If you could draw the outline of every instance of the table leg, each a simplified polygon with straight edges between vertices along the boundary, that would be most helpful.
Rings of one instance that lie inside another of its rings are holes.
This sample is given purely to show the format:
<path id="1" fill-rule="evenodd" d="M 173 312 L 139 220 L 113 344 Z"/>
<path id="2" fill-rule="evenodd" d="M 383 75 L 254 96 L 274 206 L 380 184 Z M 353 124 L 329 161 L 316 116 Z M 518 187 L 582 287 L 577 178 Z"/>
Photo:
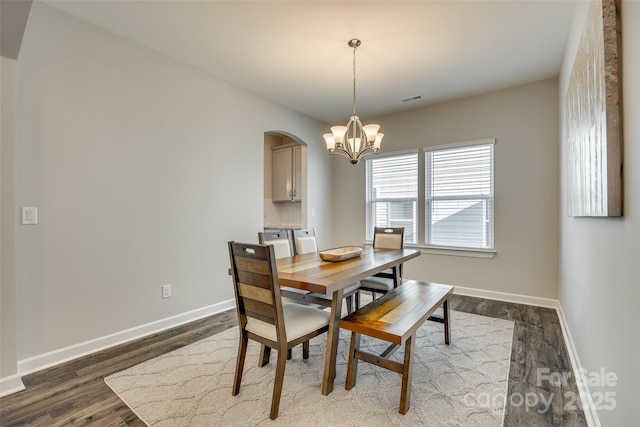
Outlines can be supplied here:
<path id="1" fill-rule="evenodd" d="M 443 310 L 444 316 L 443 314 L 444 324 L 445 344 L 450 344 L 449 327 L 450 316 L 449 313 L 449 307 L 448 300 L 445 300 L 443 304 Z"/>
<path id="2" fill-rule="evenodd" d="M 341 315 L 343 295 L 343 289 L 339 289 L 333 293 L 331 308 L 331 315 L 327 338 L 327 347 L 326 351 L 324 375 L 322 387 L 322 394 L 326 396 L 333 390 L 335 374 L 336 374 L 336 364 L 339 333 L 339 326 Z"/>

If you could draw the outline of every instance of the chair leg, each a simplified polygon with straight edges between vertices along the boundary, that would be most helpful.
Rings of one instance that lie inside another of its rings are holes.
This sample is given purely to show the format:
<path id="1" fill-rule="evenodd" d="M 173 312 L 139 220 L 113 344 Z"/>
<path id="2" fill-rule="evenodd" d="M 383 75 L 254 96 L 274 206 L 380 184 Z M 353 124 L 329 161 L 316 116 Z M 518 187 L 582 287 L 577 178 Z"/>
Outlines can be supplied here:
<path id="1" fill-rule="evenodd" d="M 360 307 L 360 292 L 358 289 L 355 293 L 355 310 L 358 310 Z"/>
<path id="2" fill-rule="evenodd" d="M 273 420 L 277 418 L 279 410 L 279 407 L 282 389 L 286 364 L 286 344 L 278 350 L 277 363 L 274 384 L 270 417 Z"/>
<path id="3" fill-rule="evenodd" d="M 415 349 L 415 335 L 408 338 L 405 344 L 405 351 L 403 369 L 401 394 L 399 412 L 404 415 L 408 410 L 410 406 L 410 397 L 412 380 L 413 362 L 413 353 Z"/>
<path id="4" fill-rule="evenodd" d="M 292 349 L 288 348 L 290 349 L 287 349 L 287 360 L 291 360 L 292 356 Z"/>
<path id="5" fill-rule="evenodd" d="M 305 360 L 309 358 L 309 340 L 308 340 L 304 342 L 303 343 L 303 359 L 305 359 Z"/>
<path id="6" fill-rule="evenodd" d="M 353 295 L 351 295 L 347 297 L 346 298 L 347 313 L 350 314 L 354 311 L 353 308 Z"/>
<path id="7" fill-rule="evenodd" d="M 271 348 L 262 344 L 261 349 L 259 361 L 258 365 L 259 367 L 263 367 L 267 364 L 268 364 L 270 360 L 270 356 Z"/>
<path id="8" fill-rule="evenodd" d="M 232 393 L 233 397 L 239 393 L 243 372 L 244 365 L 246 354 L 248 342 L 248 338 L 246 332 L 242 331 L 240 336 L 239 343 L 236 365 L 236 369 L 234 379 Z"/>
<path id="9" fill-rule="evenodd" d="M 400 275 L 398 268 L 394 266 L 395 267 L 392 267 L 393 280 L 393 284 L 394 288 L 396 288 L 401 284 Z"/>
<path id="10" fill-rule="evenodd" d="M 345 389 L 349 390 L 355 386 L 356 382 L 358 360 L 355 356 L 355 352 L 359 349 L 361 336 L 361 335 L 352 331 L 351 337 L 349 354 L 348 359 L 348 365 L 345 384 Z"/>

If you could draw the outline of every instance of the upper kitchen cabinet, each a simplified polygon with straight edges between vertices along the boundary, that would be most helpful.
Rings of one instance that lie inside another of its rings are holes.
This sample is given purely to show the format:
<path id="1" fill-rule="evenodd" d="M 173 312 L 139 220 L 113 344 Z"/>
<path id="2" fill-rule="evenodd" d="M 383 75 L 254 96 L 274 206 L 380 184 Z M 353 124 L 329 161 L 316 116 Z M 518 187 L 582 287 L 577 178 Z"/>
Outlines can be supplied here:
<path id="1" fill-rule="evenodd" d="M 299 145 L 287 145 L 276 146 L 272 148 L 273 172 L 272 197 L 272 202 L 299 202 L 303 199 L 302 174 L 302 165 L 303 151 L 306 147 Z"/>

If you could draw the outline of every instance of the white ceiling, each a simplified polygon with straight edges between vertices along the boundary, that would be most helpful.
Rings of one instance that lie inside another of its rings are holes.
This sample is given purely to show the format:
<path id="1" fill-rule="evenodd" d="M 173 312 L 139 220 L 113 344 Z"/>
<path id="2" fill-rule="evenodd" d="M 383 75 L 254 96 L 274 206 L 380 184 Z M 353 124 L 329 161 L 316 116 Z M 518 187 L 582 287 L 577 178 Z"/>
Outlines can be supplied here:
<path id="1" fill-rule="evenodd" d="M 526 1 L 302 1 L 115 1 L 70 1 L 50 0 L 45 3 L 126 38 L 194 66 L 288 107 L 328 123 L 345 123 L 352 110 L 352 51 L 347 45 L 348 40 L 355 37 L 363 41 L 357 52 L 357 113 L 363 120 L 395 112 L 553 77 L 559 74 L 575 1 L 544 0 Z M 402 99 L 420 94 L 423 99 L 405 104 Z"/>

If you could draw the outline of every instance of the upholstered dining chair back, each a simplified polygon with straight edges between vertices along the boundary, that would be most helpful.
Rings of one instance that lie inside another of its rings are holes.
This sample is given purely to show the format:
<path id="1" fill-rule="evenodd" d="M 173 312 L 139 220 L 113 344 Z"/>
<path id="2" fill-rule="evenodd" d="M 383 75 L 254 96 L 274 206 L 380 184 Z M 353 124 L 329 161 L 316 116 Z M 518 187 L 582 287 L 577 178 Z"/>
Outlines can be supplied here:
<path id="1" fill-rule="evenodd" d="M 374 227 L 373 247 L 379 249 L 402 249 L 404 242 L 404 227 L 389 228 L 387 227 Z"/>
<path id="2" fill-rule="evenodd" d="M 268 363 L 271 349 L 278 350 L 276 369 L 270 414 L 271 419 L 277 419 L 288 350 L 299 344 L 303 344 L 304 359 L 309 357 L 309 339 L 328 331 L 330 313 L 300 304 L 283 304 L 281 298 L 274 247 L 270 245 L 260 245 L 241 243 L 230 241 L 228 245 L 240 335 L 232 395 L 239 394 L 249 338 L 263 344 L 259 366 L 263 366 Z"/>
<path id="3" fill-rule="evenodd" d="M 373 245 L 374 249 L 402 249 L 404 244 L 404 227 L 374 227 Z M 360 281 L 361 284 L 360 291 L 371 291 L 374 300 L 376 293 L 385 294 L 395 288 L 395 283 L 394 279 L 396 271 L 392 269 L 375 274 L 375 275 Z M 401 263 L 397 268 L 399 283 L 402 283 L 403 271 L 403 266 Z"/>
<path id="4" fill-rule="evenodd" d="M 261 232 L 258 233 L 258 237 L 260 245 L 272 245 L 274 248 L 276 258 L 290 257 L 294 254 L 292 241 L 288 230 L 277 230 L 279 231 Z"/>
<path id="5" fill-rule="evenodd" d="M 294 241 L 296 254 L 300 255 L 308 253 L 317 252 L 318 248 L 315 230 L 314 228 L 308 229 L 293 230 Z"/>

